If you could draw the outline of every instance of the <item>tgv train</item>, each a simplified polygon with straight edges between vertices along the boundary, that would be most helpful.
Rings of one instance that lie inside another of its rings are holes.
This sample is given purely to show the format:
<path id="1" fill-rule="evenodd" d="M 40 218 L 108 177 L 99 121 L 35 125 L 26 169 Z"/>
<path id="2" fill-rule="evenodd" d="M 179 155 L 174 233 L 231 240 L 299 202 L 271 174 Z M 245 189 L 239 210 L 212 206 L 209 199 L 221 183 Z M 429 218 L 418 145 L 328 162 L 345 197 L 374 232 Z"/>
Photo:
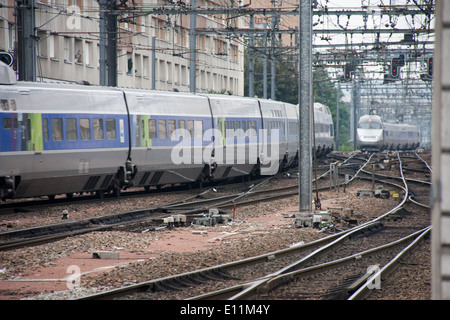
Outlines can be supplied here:
<path id="1" fill-rule="evenodd" d="M 221 95 L 210 95 L 63 84 L 17 82 L 10 85 L 0 85 L 0 197 L 4 199 L 65 194 L 70 197 L 75 193 L 97 193 L 114 192 L 119 194 L 121 190 L 132 186 L 146 188 L 171 184 L 187 184 L 247 175 L 270 175 L 296 162 L 298 149 L 298 107 L 287 103 L 251 98 Z M 333 125 L 328 107 L 318 105 L 315 109 L 317 148 L 322 154 L 333 150 Z"/>
<path id="2" fill-rule="evenodd" d="M 408 150 L 417 148 L 420 143 L 420 135 L 419 128 L 416 126 L 405 124 L 392 124 L 383 122 L 380 116 L 374 115 L 363 115 L 359 120 L 357 130 L 357 146 L 358 150 L 369 151 L 396 150 Z"/>

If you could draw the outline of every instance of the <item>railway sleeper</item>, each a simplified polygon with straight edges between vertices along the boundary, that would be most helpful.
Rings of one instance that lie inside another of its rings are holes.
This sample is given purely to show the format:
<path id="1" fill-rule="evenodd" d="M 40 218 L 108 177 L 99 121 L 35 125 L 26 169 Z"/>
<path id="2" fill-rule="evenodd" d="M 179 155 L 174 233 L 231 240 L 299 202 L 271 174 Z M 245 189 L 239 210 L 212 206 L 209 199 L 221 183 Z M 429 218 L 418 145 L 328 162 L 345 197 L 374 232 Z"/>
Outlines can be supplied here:
<path id="1" fill-rule="evenodd" d="M 195 279 L 190 276 L 184 276 L 176 279 L 176 280 L 184 286 L 186 287 L 190 287 L 204 283 Z"/>
<path id="2" fill-rule="evenodd" d="M 354 274 L 349 276 L 345 278 L 338 284 L 334 287 L 331 288 L 327 293 L 327 295 L 331 296 L 332 301 L 333 300 L 343 300 L 347 299 L 349 295 L 351 295 L 353 289 L 352 289 L 359 281 L 361 278 L 365 277 L 365 273 L 361 272 L 361 273 Z"/>
<path id="3" fill-rule="evenodd" d="M 219 273 L 214 271 L 216 270 L 210 270 L 212 271 L 209 271 L 202 273 L 202 276 L 209 280 L 217 281 L 224 280 L 224 277 Z"/>
<path id="4" fill-rule="evenodd" d="M 166 291 L 164 292 L 171 291 L 178 291 L 182 289 L 183 285 L 180 285 L 176 280 L 172 279 L 168 280 L 166 280 L 159 282 L 155 283 L 154 288 L 155 291 Z"/>
<path id="5" fill-rule="evenodd" d="M 371 236 L 372 235 L 384 229 L 385 229 L 385 227 L 381 222 L 377 222 L 370 227 L 361 229 L 355 234 L 349 237 L 350 239 L 354 239 Z"/>

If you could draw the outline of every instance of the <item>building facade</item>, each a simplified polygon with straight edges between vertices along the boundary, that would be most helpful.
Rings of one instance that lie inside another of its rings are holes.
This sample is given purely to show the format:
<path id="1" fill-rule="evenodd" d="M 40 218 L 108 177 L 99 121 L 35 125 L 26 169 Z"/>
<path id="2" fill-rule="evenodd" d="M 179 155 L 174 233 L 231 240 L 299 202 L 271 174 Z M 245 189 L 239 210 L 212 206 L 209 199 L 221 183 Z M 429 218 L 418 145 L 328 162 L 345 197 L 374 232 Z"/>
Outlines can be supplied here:
<path id="1" fill-rule="evenodd" d="M 162 0 L 137 0 L 123 2 L 123 12 L 118 16 L 117 51 L 117 82 L 119 87 L 143 88 L 147 89 L 189 91 L 190 27 L 190 16 L 186 14 L 151 14 L 152 10 L 172 3 Z M 100 54 L 99 3 L 94 0 L 42 0 L 36 2 L 36 11 L 35 18 L 37 49 L 37 79 L 69 81 L 71 82 L 86 81 L 92 84 L 100 84 Z M 244 70 L 243 45 L 239 39 L 215 33 L 196 33 L 196 92 L 227 92 L 237 95 L 243 95 Z M 17 52 L 17 23 L 14 13 L 15 0 L 5 0 L 6 4 L 0 10 L 0 51 L 8 52 L 15 56 Z M 198 28 L 223 28 L 227 26 L 239 27 L 242 23 L 240 18 L 231 19 L 225 14 L 198 14 L 196 24 Z M 197 8 L 211 8 L 224 5 L 225 1 L 218 3 L 214 0 L 197 0 Z M 120 1 L 116 2 L 120 11 Z"/>

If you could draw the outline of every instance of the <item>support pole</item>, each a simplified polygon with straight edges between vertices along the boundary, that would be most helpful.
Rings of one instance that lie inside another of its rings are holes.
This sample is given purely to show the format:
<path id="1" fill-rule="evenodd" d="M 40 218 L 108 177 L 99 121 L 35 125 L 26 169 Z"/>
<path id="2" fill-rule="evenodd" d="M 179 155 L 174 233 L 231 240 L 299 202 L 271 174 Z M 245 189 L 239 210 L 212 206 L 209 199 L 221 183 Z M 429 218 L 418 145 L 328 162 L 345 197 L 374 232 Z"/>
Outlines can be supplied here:
<path id="1" fill-rule="evenodd" d="M 337 89 L 336 98 L 337 102 L 336 111 L 336 127 L 334 131 L 335 137 L 335 150 L 338 151 L 339 151 L 339 136 L 340 132 L 339 128 L 340 124 L 340 100 L 341 88 L 339 80 L 337 83 Z"/>
<path id="2" fill-rule="evenodd" d="M 267 99 L 267 85 L 268 87 L 267 78 L 267 47 L 267 34 L 268 33 L 264 34 L 264 38 L 263 42 L 264 52 L 263 71 L 263 98 L 266 99 Z M 267 27 L 267 23 L 264 23 L 264 28 L 266 31 Z"/>
<path id="3" fill-rule="evenodd" d="M 106 58 L 106 47 L 107 33 L 106 12 L 108 7 L 107 4 L 107 0 L 99 0 L 99 6 L 100 10 L 99 17 L 100 18 L 99 25 L 100 32 L 99 51 L 99 67 L 100 71 L 99 76 L 99 82 L 101 86 L 106 86 L 107 73 L 106 64 L 107 63 Z"/>
<path id="4" fill-rule="evenodd" d="M 190 64 L 189 77 L 190 79 L 189 84 L 190 92 L 195 94 L 196 90 L 196 58 L 197 54 L 196 43 L 196 34 L 195 30 L 196 26 L 196 19 L 197 15 L 195 11 L 196 8 L 196 0 L 190 0 L 191 8 L 194 12 L 190 14 L 190 29 L 189 33 L 190 53 Z"/>
<path id="5" fill-rule="evenodd" d="M 249 97 L 254 97 L 254 48 L 253 50 L 254 42 L 254 35 L 252 32 L 250 35 L 249 56 Z M 250 29 L 254 29 L 254 15 L 250 15 Z"/>
<path id="6" fill-rule="evenodd" d="M 106 15 L 107 23 L 107 68 L 107 72 L 108 86 L 117 87 L 117 57 L 118 59 L 117 48 L 118 31 L 117 22 L 117 15 L 113 13 L 109 13 Z"/>
<path id="7" fill-rule="evenodd" d="M 37 73 L 37 53 L 36 55 L 37 38 L 35 32 L 35 18 L 36 0 L 22 0 L 17 2 L 17 19 L 18 41 L 18 70 L 19 80 L 24 81 L 36 81 Z"/>
<path id="8" fill-rule="evenodd" d="M 312 213 L 312 109 L 312 17 L 312 0 L 302 0 L 299 5 L 300 47 L 299 62 L 300 60 L 299 71 L 299 90 L 298 94 L 299 104 L 299 213 Z"/>
<path id="9" fill-rule="evenodd" d="M 156 88 L 156 38 L 154 37 L 152 37 L 152 58 L 152 89 L 155 90 Z"/>

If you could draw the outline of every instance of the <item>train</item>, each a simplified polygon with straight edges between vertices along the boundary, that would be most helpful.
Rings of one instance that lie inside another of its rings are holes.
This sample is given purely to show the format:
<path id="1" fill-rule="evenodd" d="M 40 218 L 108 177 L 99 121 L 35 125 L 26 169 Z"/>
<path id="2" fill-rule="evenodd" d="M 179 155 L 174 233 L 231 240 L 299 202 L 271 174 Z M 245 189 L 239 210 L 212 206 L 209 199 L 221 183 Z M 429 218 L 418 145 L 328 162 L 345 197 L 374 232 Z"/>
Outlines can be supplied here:
<path id="1" fill-rule="evenodd" d="M 0 198 L 6 199 L 63 195 L 71 197 L 75 194 L 97 194 L 101 197 L 106 193 L 117 193 L 130 187 L 157 188 L 167 185 L 184 185 L 244 176 L 272 175 L 298 163 L 298 105 L 264 99 L 240 97 L 228 95 L 200 94 L 86 85 L 14 81 L 10 84 L 0 84 Z M 315 104 L 314 109 L 316 145 L 317 155 L 324 155 L 334 149 L 334 131 L 330 110 L 325 105 Z"/>
<path id="2" fill-rule="evenodd" d="M 357 141 L 356 145 L 357 149 L 364 151 L 404 150 L 413 150 L 420 146 L 420 131 L 418 126 L 407 124 L 390 123 L 384 122 L 380 116 L 376 115 L 365 115 L 360 117 L 357 128 Z"/>

